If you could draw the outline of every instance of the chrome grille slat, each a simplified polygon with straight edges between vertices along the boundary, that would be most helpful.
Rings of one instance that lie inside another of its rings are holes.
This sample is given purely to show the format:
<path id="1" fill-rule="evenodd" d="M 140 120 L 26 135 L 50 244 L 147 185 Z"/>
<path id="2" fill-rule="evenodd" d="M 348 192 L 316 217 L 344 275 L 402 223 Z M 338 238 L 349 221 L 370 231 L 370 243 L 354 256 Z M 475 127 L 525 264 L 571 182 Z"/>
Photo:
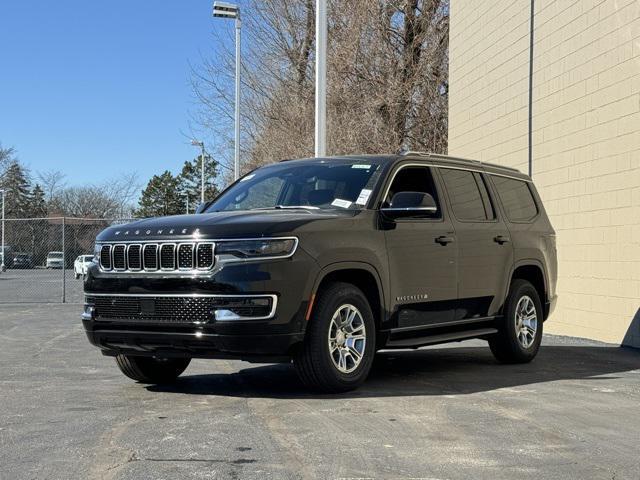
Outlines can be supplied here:
<path id="1" fill-rule="evenodd" d="M 112 268 L 119 271 L 123 271 L 127 269 L 126 260 L 126 245 L 122 244 L 117 244 L 112 247 Z"/>
<path id="2" fill-rule="evenodd" d="M 145 271 L 154 271 L 158 270 L 158 244 L 146 244 L 143 248 L 143 267 Z"/>
<path id="3" fill-rule="evenodd" d="M 169 243 L 160 245 L 160 270 L 175 270 L 176 266 L 175 249 L 175 244 Z"/>
<path id="4" fill-rule="evenodd" d="M 215 265 L 215 243 L 210 241 L 177 243 L 171 242 L 145 243 L 100 243 L 100 269 L 105 272 L 124 273 L 143 273 L 147 272 L 168 273 L 203 273 L 212 270 Z"/>
<path id="5" fill-rule="evenodd" d="M 100 251 L 100 267 L 104 270 L 112 270 L 111 251 L 111 245 L 102 245 Z"/>
<path id="6" fill-rule="evenodd" d="M 128 269 L 132 271 L 138 271 L 142 270 L 142 260 L 141 256 L 142 246 L 139 244 L 132 244 L 127 247 L 127 257 Z"/>
<path id="7" fill-rule="evenodd" d="M 194 267 L 194 243 L 184 243 L 178 245 L 177 252 L 177 261 L 179 270 L 192 270 Z"/>

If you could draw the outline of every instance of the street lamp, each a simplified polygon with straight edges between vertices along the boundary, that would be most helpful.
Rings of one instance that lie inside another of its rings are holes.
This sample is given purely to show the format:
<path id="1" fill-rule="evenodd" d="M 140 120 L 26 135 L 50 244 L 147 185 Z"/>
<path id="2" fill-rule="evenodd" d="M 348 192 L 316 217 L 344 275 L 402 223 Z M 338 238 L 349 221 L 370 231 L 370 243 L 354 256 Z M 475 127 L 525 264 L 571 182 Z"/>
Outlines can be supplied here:
<path id="1" fill-rule="evenodd" d="M 196 146 L 201 148 L 201 203 L 205 203 L 205 149 L 204 142 L 199 141 L 195 140 L 191 140 L 191 145 Z"/>
<path id="2" fill-rule="evenodd" d="M 0 265 L 0 271 L 3 272 L 6 270 L 5 263 L 5 190 L 0 188 L 0 192 L 2 196 L 2 229 L 1 238 L 2 246 L 1 244 L 2 254 L 2 259 Z"/>
<path id="3" fill-rule="evenodd" d="M 213 17 L 235 19 L 236 40 L 235 45 L 236 50 L 235 54 L 236 60 L 235 85 L 235 146 L 234 169 L 234 180 L 237 180 L 239 176 L 240 148 L 240 81 L 241 31 L 241 26 L 240 9 L 237 5 L 220 1 L 215 1 L 213 7 Z"/>

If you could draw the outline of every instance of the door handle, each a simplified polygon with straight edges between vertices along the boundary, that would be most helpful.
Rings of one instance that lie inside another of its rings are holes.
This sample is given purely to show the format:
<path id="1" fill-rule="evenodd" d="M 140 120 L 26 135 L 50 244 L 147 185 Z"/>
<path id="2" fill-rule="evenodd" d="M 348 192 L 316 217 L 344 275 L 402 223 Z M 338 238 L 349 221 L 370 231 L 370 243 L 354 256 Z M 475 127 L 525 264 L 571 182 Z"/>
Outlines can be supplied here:
<path id="1" fill-rule="evenodd" d="M 508 237 L 501 235 L 497 235 L 499 236 L 494 237 L 494 241 L 501 245 L 510 242 L 510 240 Z"/>
<path id="2" fill-rule="evenodd" d="M 435 238 L 435 242 L 440 244 L 443 245 L 443 246 L 448 244 L 454 242 L 454 238 L 449 236 L 440 236 Z"/>

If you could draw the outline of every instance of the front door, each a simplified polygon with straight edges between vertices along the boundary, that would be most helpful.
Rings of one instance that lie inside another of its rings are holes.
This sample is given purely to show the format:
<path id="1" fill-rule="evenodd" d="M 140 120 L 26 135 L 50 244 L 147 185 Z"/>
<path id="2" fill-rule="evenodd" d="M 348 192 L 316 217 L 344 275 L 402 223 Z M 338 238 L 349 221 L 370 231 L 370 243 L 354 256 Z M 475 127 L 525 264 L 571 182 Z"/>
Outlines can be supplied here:
<path id="1" fill-rule="evenodd" d="M 438 207 L 436 212 L 429 216 L 403 218 L 392 220 L 382 220 L 384 225 L 389 265 L 389 274 L 391 297 L 397 328 L 411 330 L 451 321 L 454 317 L 457 293 L 457 244 L 452 224 L 444 207 L 441 191 L 438 187 L 431 168 L 409 164 L 398 167 L 382 206 L 388 205 L 394 194 L 403 191 L 410 191 L 428 193 L 432 195 Z"/>

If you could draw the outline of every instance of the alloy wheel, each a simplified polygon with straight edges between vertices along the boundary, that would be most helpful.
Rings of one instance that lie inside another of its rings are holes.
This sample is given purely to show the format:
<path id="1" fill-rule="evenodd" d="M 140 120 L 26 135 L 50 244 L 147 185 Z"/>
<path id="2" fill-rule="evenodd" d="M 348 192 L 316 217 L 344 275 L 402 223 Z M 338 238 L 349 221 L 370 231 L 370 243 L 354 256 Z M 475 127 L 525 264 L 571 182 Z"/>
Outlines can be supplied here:
<path id="1" fill-rule="evenodd" d="M 527 349 L 531 347 L 534 343 L 538 327 L 537 314 L 534 301 L 528 296 L 524 294 L 518 301 L 515 311 L 515 330 L 518 341 L 523 348 Z"/>
<path id="2" fill-rule="evenodd" d="M 363 318 L 361 312 L 354 306 L 350 304 L 344 304 L 337 309 L 332 317 L 329 328 L 328 337 L 328 344 L 330 356 L 335 367 L 342 373 L 350 373 L 356 370 L 360 364 L 364 355 L 366 344 L 366 330 Z"/>

